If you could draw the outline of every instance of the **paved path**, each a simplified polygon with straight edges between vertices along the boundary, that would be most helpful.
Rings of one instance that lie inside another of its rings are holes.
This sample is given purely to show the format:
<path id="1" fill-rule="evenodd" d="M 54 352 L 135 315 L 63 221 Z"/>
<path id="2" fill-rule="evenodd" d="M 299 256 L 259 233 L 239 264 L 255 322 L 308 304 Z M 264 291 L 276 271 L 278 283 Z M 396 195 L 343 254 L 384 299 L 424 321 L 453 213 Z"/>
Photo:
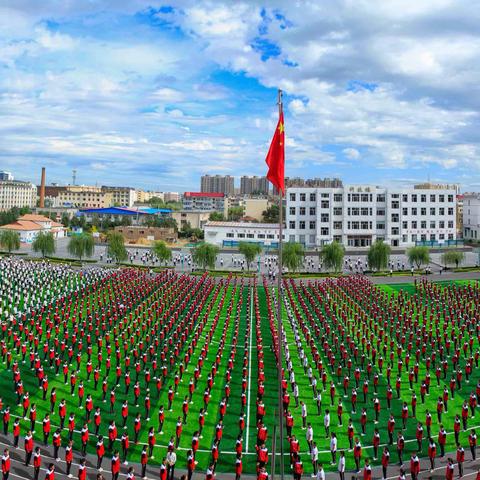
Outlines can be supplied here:
<path id="1" fill-rule="evenodd" d="M 19 448 L 13 449 L 13 436 L 0 434 L 0 446 L 2 454 L 4 448 L 10 448 L 11 466 L 10 479 L 33 479 L 33 467 L 24 465 L 23 437 L 20 441 Z M 55 479 L 67 480 L 66 465 L 63 459 L 64 449 L 59 450 L 62 458 L 59 462 L 55 462 L 53 456 L 53 446 L 41 446 L 42 464 L 39 480 L 44 480 L 46 469 L 51 462 L 55 464 Z M 436 480 L 445 479 L 445 467 L 449 456 L 455 459 L 455 454 L 448 454 L 443 458 L 437 458 L 434 472 L 430 472 L 428 459 L 422 457 L 420 462 L 422 470 L 419 476 L 419 480 L 429 479 Z M 464 466 L 464 478 L 474 479 L 480 467 L 480 461 L 478 457 L 476 461 L 471 460 L 470 450 L 467 448 Z M 96 455 L 87 454 L 87 479 L 95 480 L 97 476 L 96 463 Z M 392 464 L 387 471 L 387 480 L 397 480 L 399 472 L 398 464 Z M 159 466 L 148 466 L 147 471 L 147 478 L 150 480 L 159 478 Z M 110 459 L 106 456 L 103 462 L 103 475 L 106 480 L 111 480 L 110 467 Z M 71 471 L 74 478 L 77 478 L 78 464 L 81 458 L 79 454 L 75 452 L 73 465 Z M 356 475 L 353 471 L 346 471 L 345 476 L 346 480 L 363 480 L 363 474 Z M 234 480 L 235 474 L 216 473 L 217 480 Z M 373 471 L 373 479 L 382 479 L 381 466 L 374 466 Z M 326 480 L 338 480 L 338 475 L 334 472 L 326 472 Z M 120 479 L 125 478 L 129 466 L 121 465 Z M 131 463 L 135 470 L 136 478 L 140 480 L 140 466 L 136 463 Z M 193 475 L 193 480 L 205 479 L 205 472 L 198 472 Z M 174 478 L 178 480 L 185 474 L 185 470 L 176 470 Z M 287 463 L 286 467 L 285 478 L 291 479 L 293 476 Z M 404 467 L 409 479 L 409 459 L 406 459 Z M 243 480 L 255 480 L 253 475 L 242 475 Z M 455 479 L 458 475 L 458 467 L 455 465 Z M 396 459 L 396 454 L 392 451 L 391 459 Z M 311 475 L 303 475 L 306 480 Z"/>

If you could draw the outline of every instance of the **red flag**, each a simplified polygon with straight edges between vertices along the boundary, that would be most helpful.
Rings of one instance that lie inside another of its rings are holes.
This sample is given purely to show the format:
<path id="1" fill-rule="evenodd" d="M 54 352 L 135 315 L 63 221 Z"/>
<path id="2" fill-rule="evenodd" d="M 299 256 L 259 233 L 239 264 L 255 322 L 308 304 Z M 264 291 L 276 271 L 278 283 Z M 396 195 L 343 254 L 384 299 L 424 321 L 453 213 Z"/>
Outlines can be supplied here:
<path id="1" fill-rule="evenodd" d="M 268 166 L 267 179 L 283 194 L 285 190 L 284 177 L 285 147 L 284 149 L 285 142 L 284 123 L 283 110 L 280 115 L 276 129 L 265 161 Z"/>

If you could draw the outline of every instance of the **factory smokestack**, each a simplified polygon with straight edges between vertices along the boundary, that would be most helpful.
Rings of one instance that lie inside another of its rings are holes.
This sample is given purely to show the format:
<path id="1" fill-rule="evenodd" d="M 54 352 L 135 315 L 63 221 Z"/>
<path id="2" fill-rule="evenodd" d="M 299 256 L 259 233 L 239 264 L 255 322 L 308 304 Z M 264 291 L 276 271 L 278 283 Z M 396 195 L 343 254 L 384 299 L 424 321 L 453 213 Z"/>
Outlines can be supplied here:
<path id="1" fill-rule="evenodd" d="M 39 206 L 40 208 L 44 208 L 45 206 L 45 167 L 42 167 L 41 179 L 40 192 L 40 197 Z"/>

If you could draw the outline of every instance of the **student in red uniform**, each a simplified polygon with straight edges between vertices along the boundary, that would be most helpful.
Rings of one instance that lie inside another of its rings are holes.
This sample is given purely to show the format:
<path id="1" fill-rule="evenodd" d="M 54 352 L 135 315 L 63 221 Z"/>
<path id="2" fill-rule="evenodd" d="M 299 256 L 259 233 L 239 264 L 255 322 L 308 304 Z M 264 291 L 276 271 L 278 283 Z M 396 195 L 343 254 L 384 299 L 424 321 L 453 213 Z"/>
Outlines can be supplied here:
<path id="1" fill-rule="evenodd" d="M 413 480 L 417 480 L 418 476 L 420 472 L 420 461 L 418 457 L 416 452 L 413 452 L 413 453 L 410 460 L 410 467 L 411 479 Z"/>
<path id="2" fill-rule="evenodd" d="M 9 475 L 11 466 L 11 462 L 10 458 L 9 451 L 6 447 L 2 456 L 1 462 L 2 464 L 2 476 L 3 480 L 8 480 Z"/>
<path id="3" fill-rule="evenodd" d="M 145 479 L 146 477 L 146 469 L 148 461 L 147 447 L 145 444 L 142 448 L 141 456 L 140 460 L 141 466 L 141 475 L 142 479 Z"/>
<path id="4" fill-rule="evenodd" d="M 198 462 L 196 461 L 195 460 L 194 454 L 192 450 L 188 450 L 187 455 L 187 480 L 191 480 L 194 471 Z"/>
<path id="5" fill-rule="evenodd" d="M 295 463 L 294 461 L 293 470 L 293 476 L 294 480 L 301 480 L 301 478 L 304 472 L 304 468 L 300 456 L 297 456 Z"/>
<path id="6" fill-rule="evenodd" d="M 20 433 L 20 424 L 18 416 L 14 421 L 13 427 L 14 447 L 14 448 L 18 448 L 18 445 Z"/>
<path id="7" fill-rule="evenodd" d="M 453 459 L 449 458 L 447 462 L 445 476 L 446 480 L 453 480 L 454 474 L 454 464 Z"/>
<path id="8" fill-rule="evenodd" d="M 29 466 L 33 452 L 33 437 L 31 431 L 32 430 L 28 430 L 24 440 L 25 460 L 25 466 Z"/>
<path id="9" fill-rule="evenodd" d="M 242 461 L 242 456 L 240 453 L 238 456 L 237 454 L 235 465 L 235 480 L 240 480 L 241 478 L 243 468 Z"/>
<path id="10" fill-rule="evenodd" d="M 79 465 L 78 470 L 78 480 L 86 480 L 87 476 L 86 459 L 84 458 L 82 458 Z"/>
<path id="11" fill-rule="evenodd" d="M 390 457 L 390 453 L 388 447 L 384 447 L 381 460 L 383 477 L 381 478 L 384 480 L 387 478 L 387 470 L 389 463 Z"/>
<path id="12" fill-rule="evenodd" d="M 70 479 L 72 477 L 71 472 L 71 468 L 73 460 L 73 441 L 69 441 L 66 447 L 65 448 L 65 452 L 66 472 L 67 475 Z"/>
<path id="13" fill-rule="evenodd" d="M 372 480 L 372 469 L 369 463 L 368 457 L 365 461 L 365 463 L 363 473 L 363 480 Z"/>
<path id="14" fill-rule="evenodd" d="M 55 476 L 54 474 L 55 470 L 55 467 L 53 463 L 50 463 L 45 476 L 45 480 L 54 480 Z"/>
<path id="15" fill-rule="evenodd" d="M 101 434 L 98 438 L 96 446 L 97 462 L 97 470 L 101 472 L 102 470 L 103 472 L 102 464 L 103 458 L 105 454 L 105 449 L 104 444 L 103 437 Z"/>
<path id="16" fill-rule="evenodd" d="M 119 454 L 118 450 L 115 450 L 111 460 L 111 472 L 112 480 L 118 480 L 118 478 L 120 470 L 120 461 Z"/>
<path id="17" fill-rule="evenodd" d="M 40 448 L 36 446 L 33 456 L 34 476 L 34 480 L 38 480 L 41 464 L 41 457 Z"/>
<path id="18" fill-rule="evenodd" d="M 463 477 L 463 466 L 465 459 L 465 452 L 463 447 L 458 443 L 457 442 L 456 460 L 459 470 L 459 478 Z"/>
<path id="19" fill-rule="evenodd" d="M 436 447 L 435 443 L 431 437 L 429 437 L 428 442 L 428 455 L 430 462 L 430 471 L 433 472 L 435 468 Z"/>

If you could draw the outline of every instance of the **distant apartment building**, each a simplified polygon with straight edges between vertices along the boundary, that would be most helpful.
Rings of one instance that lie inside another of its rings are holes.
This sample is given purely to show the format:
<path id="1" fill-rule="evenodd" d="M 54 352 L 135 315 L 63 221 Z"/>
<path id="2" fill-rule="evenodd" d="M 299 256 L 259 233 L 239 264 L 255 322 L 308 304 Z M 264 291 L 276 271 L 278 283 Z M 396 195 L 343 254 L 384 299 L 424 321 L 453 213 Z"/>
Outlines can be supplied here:
<path id="1" fill-rule="evenodd" d="M 173 211 L 171 215 L 174 220 L 176 221 L 178 229 L 181 229 L 188 224 L 192 228 L 202 228 L 209 219 L 210 211 L 190 211 L 182 210 L 180 211 Z"/>
<path id="2" fill-rule="evenodd" d="M 286 195 L 286 240 L 301 243 L 308 247 L 317 247 L 336 240 L 348 247 L 368 247 L 379 238 L 394 247 L 415 245 L 423 242 L 432 244 L 445 243 L 456 240 L 456 190 L 448 188 L 418 188 L 414 187 L 398 188 L 386 188 L 368 185 L 347 185 L 337 188 L 288 188 Z"/>
<path id="3" fill-rule="evenodd" d="M 101 191 L 108 194 L 111 194 L 112 200 L 112 206 L 131 207 L 133 206 L 137 199 L 136 190 L 133 188 L 128 187 L 106 186 L 102 186 Z"/>
<path id="4" fill-rule="evenodd" d="M 82 189 L 78 187 L 73 188 L 68 186 L 67 189 L 63 190 L 58 193 L 58 205 L 64 207 L 87 208 L 105 208 L 113 205 L 113 198 L 112 193 L 103 191 L 99 188 L 91 189 L 93 188 Z"/>
<path id="5" fill-rule="evenodd" d="M 477 192 L 473 193 L 463 193 L 463 236 L 465 240 L 480 240 L 480 193 Z"/>
<path id="6" fill-rule="evenodd" d="M 36 186 L 32 183 L 15 180 L 0 180 L 0 210 L 3 211 L 8 210 L 14 207 L 22 208 L 23 207 L 28 207 L 32 208 L 36 206 L 37 192 Z"/>
<path id="7" fill-rule="evenodd" d="M 252 176 L 242 176 L 240 180 L 240 195 L 268 195 L 269 191 L 269 182 L 266 177 Z"/>
<path id="8" fill-rule="evenodd" d="M 163 192 L 164 196 L 164 201 L 167 202 L 179 202 L 181 198 L 181 196 L 179 192 Z"/>
<path id="9" fill-rule="evenodd" d="M 324 188 L 341 188 L 343 184 L 342 180 L 337 178 L 323 178 L 305 179 L 298 177 L 285 177 L 285 188 L 297 188 L 301 187 Z M 273 195 L 278 195 L 278 192 L 274 186 L 273 191 Z"/>
<path id="10" fill-rule="evenodd" d="M 12 173 L 7 171 L 0 171 L 0 181 L 13 181 L 14 179 L 14 177 Z"/>
<path id="11" fill-rule="evenodd" d="M 136 202 L 139 203 L 147 203 L 153 198 L 158 198 L 164 201 L 164 193 L 162 192 L 148 191 L 137 189 L 136 192 Z"/>
<path id="12" fill-rule="evenodd" d="M 235 191 L 234 186 L 234 177 L 229 175 L 221 176 L 223 175 L 202 175 L 201 178 L 201 193 L 222 193 L 227 196 L 234 195 Z"/>
<path id="13" fill-rule="evenodd" d="M 183 210 L 188 210 L 218 211 L 223 213 L 224 211 L 225 196 L 223 193 L 211 192 L 185 192 L 183 196 Z"/>

